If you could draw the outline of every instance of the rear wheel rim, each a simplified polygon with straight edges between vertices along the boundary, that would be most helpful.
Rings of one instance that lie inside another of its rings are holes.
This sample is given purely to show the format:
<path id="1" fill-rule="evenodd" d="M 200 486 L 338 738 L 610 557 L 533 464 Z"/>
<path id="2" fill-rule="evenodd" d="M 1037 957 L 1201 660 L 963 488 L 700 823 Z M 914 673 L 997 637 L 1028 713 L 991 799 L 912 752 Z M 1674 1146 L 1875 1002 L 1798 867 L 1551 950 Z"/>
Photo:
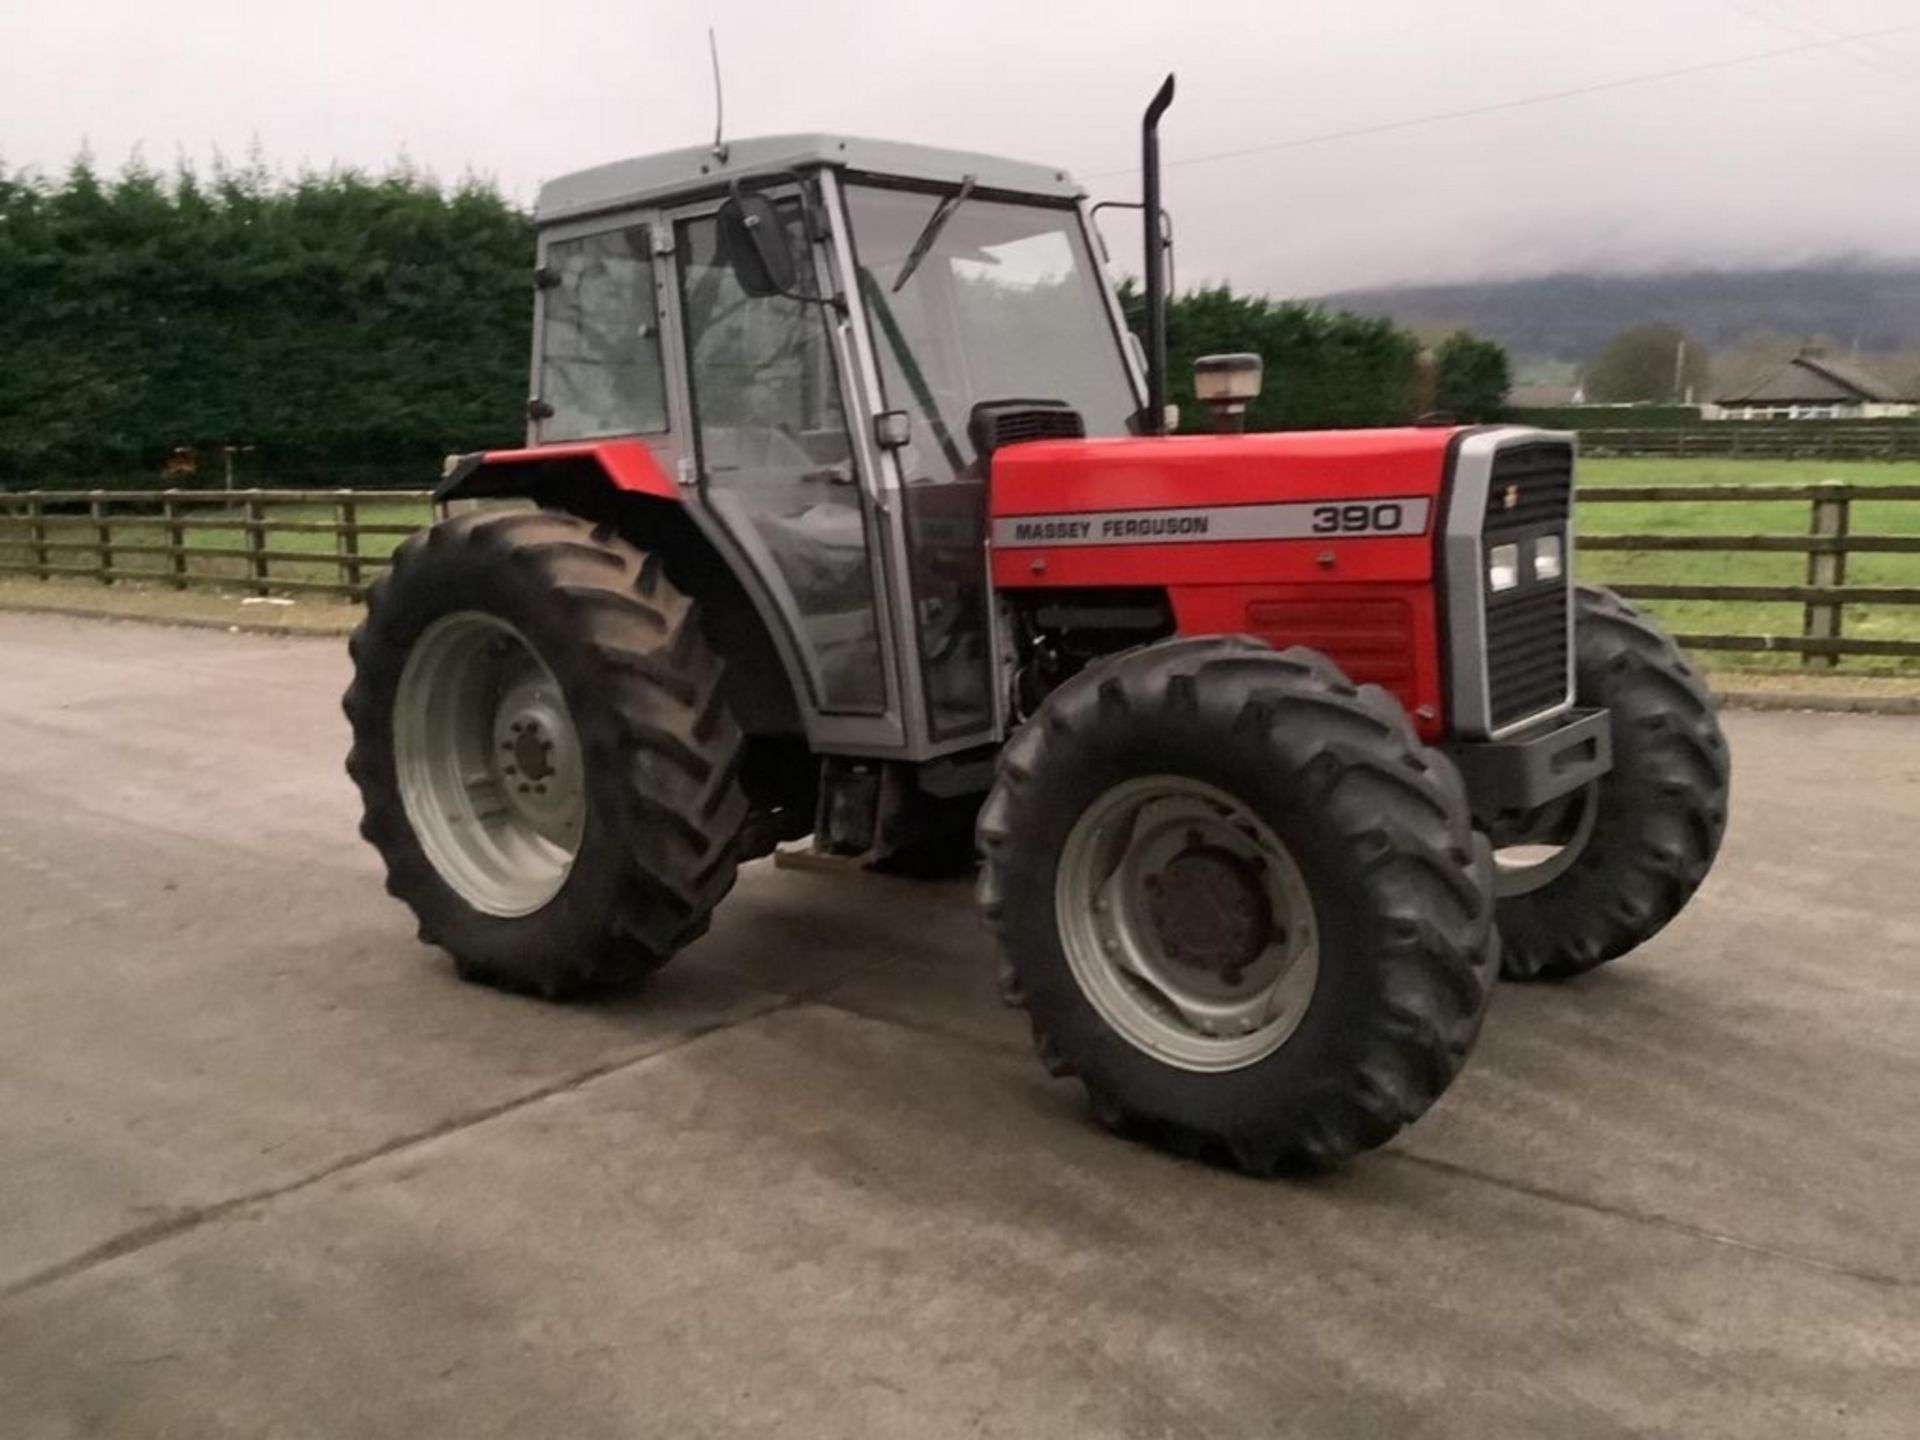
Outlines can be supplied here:
<path id="1" fill-rule="evenodd" d="M 424 853 L 440 878 L 474 908 L 489 915 L 511 918 L 531 914 L 551 901 L 566 883 L 585 826 L 584 757 L 561 687 L 523 634 L 499 618 L 469 611 L 445 615 L 423 631 L 408 655 L 394 698 L 394 742 L 397 777 L 405 812 Z"/>
<path id="2" fill-rule="evenodd" d="M 1157 774 L 1121 783 L 1095 799 L 1068 835 L 1056 879 L 1056 919 L 1068 963 L 1081 992 L 1105 1022 L 1136 1048 L 1176 1068 L 1208 1074 L 1241 1069 L 1270 1056 L 1288 1041 L 1304 1017 L 1317 985 L 1321 942 L 1310 890 L 1287 846 L 1251 809 L 1221 789 L 1187 777 Z"/>

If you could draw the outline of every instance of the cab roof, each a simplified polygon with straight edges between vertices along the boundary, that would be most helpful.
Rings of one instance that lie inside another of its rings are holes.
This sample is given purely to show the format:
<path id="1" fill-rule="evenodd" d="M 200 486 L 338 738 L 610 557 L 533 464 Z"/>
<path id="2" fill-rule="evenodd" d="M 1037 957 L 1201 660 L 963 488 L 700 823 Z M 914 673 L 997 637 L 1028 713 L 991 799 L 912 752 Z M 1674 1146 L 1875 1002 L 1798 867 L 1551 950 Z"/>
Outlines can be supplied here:
<path id="1" fill-rule="evenodd" d="M 795 134 L 727 142 L 725 161 L 717 159 L 712 146 L 696 146 L 615 162 L 565 175 L 542 184 L 536 205 L 536 221 L 544 223 L 720 190 L 731 180 L 824 166 L 888 177 L 957 184 L 969 175 L 984 189 L 1069 199 L 1085 193 L 1064 170 L 1010 159 L 899 142 L 820 134 Z"/>

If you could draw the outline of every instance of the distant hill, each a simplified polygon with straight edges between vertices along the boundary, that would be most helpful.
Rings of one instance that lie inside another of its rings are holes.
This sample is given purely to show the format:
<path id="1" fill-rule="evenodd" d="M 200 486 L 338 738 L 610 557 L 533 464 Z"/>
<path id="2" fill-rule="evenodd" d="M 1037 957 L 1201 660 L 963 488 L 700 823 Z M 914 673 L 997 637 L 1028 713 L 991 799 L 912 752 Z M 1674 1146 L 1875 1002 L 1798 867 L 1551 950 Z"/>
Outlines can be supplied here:
<path id="1" fill-rule="evenodd" d="M 1613 335 L 1630 324 L 1659 321 L 1678 325 L 1699 343 L 1717 349 L 1755 332 L 1820 338 L 1869 352 L 1920 350 L 1920 264 L 1833 264 L 1768 270 L 1703 271 L 1621 276 L 1569 273 L 1522 280 L 1356 290 L 1324 296 L 1326 304 L 1392 319 L 1411 328 L 1462 327 L 1503 343 L 1517 359 L 1575 361 L 1588 359 Z"/>

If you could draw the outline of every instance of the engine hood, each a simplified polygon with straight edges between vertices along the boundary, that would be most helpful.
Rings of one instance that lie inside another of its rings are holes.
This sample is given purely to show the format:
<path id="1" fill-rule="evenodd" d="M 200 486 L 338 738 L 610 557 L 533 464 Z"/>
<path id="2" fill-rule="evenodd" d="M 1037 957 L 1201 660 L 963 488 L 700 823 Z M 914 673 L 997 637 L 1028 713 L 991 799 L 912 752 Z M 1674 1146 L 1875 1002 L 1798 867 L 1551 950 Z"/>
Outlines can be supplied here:
<path id="1" fill-rule="evenodd" d="M 993 455 L 990 497 L 991 539 L 999 583 L 1094 583 L 1103 555 L 1154 547 L 1156 576 L 1172 583 L 1274 577 L 1276 565 L 1303 578 L 1329 579 L 1326 569 L 1337 566 L 1341 578 L 1418 580 L 1430 577 L 1449 448 L 1458 428 L 1411 427 L 1396 429 L 1039 441 L 1006 447 Z"/>

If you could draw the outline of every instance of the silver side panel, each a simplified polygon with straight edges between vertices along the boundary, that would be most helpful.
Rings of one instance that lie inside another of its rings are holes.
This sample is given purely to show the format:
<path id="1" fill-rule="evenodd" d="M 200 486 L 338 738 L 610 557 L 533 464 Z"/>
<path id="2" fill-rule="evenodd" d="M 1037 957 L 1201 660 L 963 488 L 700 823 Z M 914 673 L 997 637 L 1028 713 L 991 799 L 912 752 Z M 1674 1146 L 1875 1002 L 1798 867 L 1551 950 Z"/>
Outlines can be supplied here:
<path id="1" fill-rule="evenodd" d="M 1565 570 L 1568 585 L 1566 687 L 1560 702 L 1494 730 L 1486 660 L 1487 644 L 1483 535 L 1494 460 L 1499 451 L 1514 445 L 1545 442 L 1564 443 L 1578 451 L 1574 434 L 1519 427 L 1503 427 L 1464 438 L 1455 455 L 1442 547 L 1446 610 L 1450 727 L 1455 735 L 1469 739 L 1500 739 L 1572 707 L 1574 685 L 1573 522 L 1570 503 L 1566 537 Z"/>

